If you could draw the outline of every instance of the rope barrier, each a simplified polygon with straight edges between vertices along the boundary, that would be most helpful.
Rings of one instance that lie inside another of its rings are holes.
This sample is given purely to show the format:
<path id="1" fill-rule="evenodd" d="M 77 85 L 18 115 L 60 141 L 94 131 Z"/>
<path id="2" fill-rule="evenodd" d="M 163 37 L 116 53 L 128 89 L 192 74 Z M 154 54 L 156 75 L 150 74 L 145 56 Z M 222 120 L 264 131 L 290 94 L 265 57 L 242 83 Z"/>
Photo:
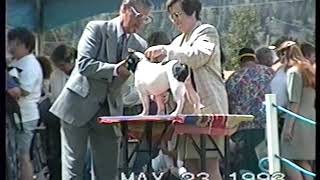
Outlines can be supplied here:
<path id="1" fill-rule="evenodd" d="M 261 171 L 268 173 L 270 171 L 268 169 L 264 168 L 264 165 L 263 166 L 264 162 L 266 165 L 265 166 L 269 166 L 268 163 L 268 157 L 266 157 L 262 158 L 260 161 L 259 159 L 258 166 L 259 167 Z"/>
<path id="2" fill-rule="evenodd" d="M 277 111 L 283 113 L 288 114 L 296 118 L 292 120 L 300 120 L 308 123 L 314 125 L 316 125 L 316 122 L 312 120 L 297 114 L 280 106 L 276 105 L 276 104 L 269 101 L 268 102 L 273 106 L 271 107 L 275 107 Z M 284 163 L 294 169 L 306 175 L 314 177 L 316 176 L 316 174 L 305 169 L 301 167 L 287 159 L 279 156 L 279 153 L 275 153 L 274 156 L 276 158 L 280 160 L 280 162 Z M 271 162 L 269 163 L 269 159 L 268 157 L 264 157 L 259 160 L 258 165 L 261 171 L 269 173 L 269 168 L 271 172 L 272 170 L 272 165 L 271 167 L 268 165 L 273 162 Z M 263 102 L 264 106 L 261 109 L 261 110 L 266 108 L 266 102 Z M 272 117 L 275 118 L 277 117 Z"/>
<path id="3" fill-rule="evenodd" d="M 295 169 L 301 172 L 306 175 L 314 177 L 316 176 L 316 174 L 312 172 L 308 171 L 304 169 L 287 159 L 276 155 L 274 156 L 276 157 L 282 161 L 283 162 Z M 268 169 L 264 168 L 264 164 L 268 163 L 268 157 L 265 157 L 260 160 L 259 161 L 258 165 L 261 171 L 268 172 Z"/>
<path id="4" fill-rule="evenodd" d="M 313 125 L 316 125 L 316 122 L 307 118 L 304 117 L 288 110 L 280 106 L 273 104 L 271 105 L 277 108 L 277 109 L 288 114 L 297 118 L 300 120 L 301 120 Z"/>

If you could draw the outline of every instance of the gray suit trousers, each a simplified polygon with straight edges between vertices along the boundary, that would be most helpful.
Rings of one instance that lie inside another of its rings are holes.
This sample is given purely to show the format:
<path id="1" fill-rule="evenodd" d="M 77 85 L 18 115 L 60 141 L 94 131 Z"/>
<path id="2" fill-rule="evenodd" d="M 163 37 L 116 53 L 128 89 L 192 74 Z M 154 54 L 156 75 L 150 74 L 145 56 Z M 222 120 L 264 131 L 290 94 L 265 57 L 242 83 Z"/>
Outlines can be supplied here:
<path id="1" fill-rule="evenodd" d="M 85 155 L 87 150 L 88 141 L 89 139 L 92 154 L 93 180 L 112 180 L 116 179 L 118 168 L 118 155 L 120 138 L 115 134 L 113 126 L 109 125 L 102 125 L 97 122 L 97 117 L 107 115 L 107 111 L 100 109 L 99 111 L 92 119 L 82 126 L 79 127 L 71 125 L 64 121 L 62 121 L 61 126 L 61 138 L 62 180 L 83 180 L 84 172 L 85 159 Z"/>

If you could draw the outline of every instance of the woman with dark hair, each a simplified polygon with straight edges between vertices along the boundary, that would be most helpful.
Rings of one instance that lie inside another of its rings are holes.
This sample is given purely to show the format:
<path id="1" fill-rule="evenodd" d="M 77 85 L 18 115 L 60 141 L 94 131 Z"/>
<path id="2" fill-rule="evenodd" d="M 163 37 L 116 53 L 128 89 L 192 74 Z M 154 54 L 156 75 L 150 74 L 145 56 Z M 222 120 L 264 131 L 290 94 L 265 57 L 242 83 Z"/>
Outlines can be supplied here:
<path id="1" fill-rule="evenodd" d="M 42 69 L 43 79 L 42 91 L 40 103 L 39 102 L 40 106 L 42 102 L 48 98 L 49 98 L 50 93 L 49 91 L 50 81 L 50 77 L 53 70 L 51 62 L 48 57 L 44 56 L 38 56 L 36 57 L 40 64 Z M 41 117 L 41 113 L 40 111 L 40 115 Z M 48 100 L 49 102 L 49 99 Z"/>
<path id="2" fill-rule="evenodd" d="M 200 97 L 202 103 L 205 107 L 201 109 L 201 114 L 228 114 L 228 103 L 227 94 L 221 74 L 220 47 L 218 32 L 214 26 L 207 24 L 203 24 L 200 20 L 201 2 L 198 0 L 168 0 L 166 4 L 170 19 L 177 29 L 182 33 L 174 39 L 170 45 L 161 45 L 151 47 L 145 51 L 146 57 L 150 58 L 152 62 L 156 62 L 173 60 L 177 60 L 188 65 L 192 70 L 193 83 Z M 191 140 L 188 135 L 183 135 L 179 137 L 178 150 L 178 159 L 185 160 L 184 166 L 191 172 L 197 174 L 200 170 L 200 158 L 197 152 L 194 148 Z M 211 179 L 220 180 L 221 176 L 219 168 L 219 159 L 221 158 L 218 152 L 211 151 L 206 153 L 207 163 L 207 171 Z M 223 153 L 224 137 L 214 137 L 217 146 L 212 144 L 207 138 L 207 148 L 218 148 Z M 193 112 L 192 106 L 187 101 L 184 105 L 183 113 L 187 114 Z M 191 135 L 196 142 L 200 142 L 200 135 Z"/>
<path id="3" fill-rule="evenodd" d="M 49 79 L 51 74 L 53 70 L 51 63 L 51 62 L 48 57 L 44 56 L 38 56 L 36 57 L 40 64 L 42 69 L 43 74 L 43 78 L 45 79 Z"/>

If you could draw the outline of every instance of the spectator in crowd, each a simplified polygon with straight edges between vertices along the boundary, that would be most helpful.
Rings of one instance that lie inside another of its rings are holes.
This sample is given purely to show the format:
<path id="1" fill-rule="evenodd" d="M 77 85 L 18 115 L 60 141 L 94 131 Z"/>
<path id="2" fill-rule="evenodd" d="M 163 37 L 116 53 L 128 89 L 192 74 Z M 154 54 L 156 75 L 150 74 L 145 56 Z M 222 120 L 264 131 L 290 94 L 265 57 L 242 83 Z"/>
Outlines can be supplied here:
<path id="1" fill-rule="evenodd" d="M 75 64 L 75 61 L 77 57 L 77 51 L 75 48 L 62 44 L 56 47 L 51 54 L 50 59 L 55 67 L 56 67 L 52 74 L 50 78 L 50 94 L 51 102 L 53 103 L 57 98 L 61 92 L 64 86 L 69 78 L 71 73 L 74 68 Z"/>
<path id="2" fill-rule="evenodd" d="M 239 125 L 239 130 L 232 136 L 232 140 L 241 147 L 238 152 L 239 157 L 233 159 L 235 160 L 247 162 L 245 163 L 241 163 L 236 171 L 244 170 L 249 171 L 257 175 L 260 171 L 258 167 L 258 160 L 255 151 L 255 147 L 265 139 L 265 132 L 266 118 L 265 111 L 262 110 L 263 106 L 263 102 L 265 99 L 265 94 L 271 93 L 270 81 L 272 80 L 274 74 L 273 70 L 269 67 L 262 65 L 256 64 L 256 56 L 253 49 L 249 48 L 242 48 L 239 52 L 240 69 L 236 71 L 230 76 L 226 82 L 226 87 L 228 95 L 229 105 L 229 110 L 230 114 L 251 114 L 256 118 L 251 122 L 244 122 Z"/>
<path id="3" fill-rule="evenodd" d="M 182 34 L 176 37 L 170 45 L 160 45 L 151 47 L 146 50 L 145 54 L 152 62 L 156 62 L 176 59 L 183 63 L 187 64 L 193 71 L 193 83 L 201 99 L 201 103 L 205 106 L 201 109 L 201 113 L 224 114 L 228 114 L 228 103 L 227 96 L 223 80 L 221 76 L 221 72 L 220 49 L 218 32 L 214 26 L 207 24 L 203 24 L 200 20 L 201 2 L 198 0 L 168 0 L 166 4 L 170 19 L 177 28 Z M 181 160 L 185 160 L 185 166 L 190 172 L 195 173 L 200 172 L 200 158 L 197 152 L 192 145 L 192 140 L 185 135 L 182 135 L 178 144 L 178 158 Z M 220 180 L 221 176 L 219 168 L 219 152 L 206 152 L 207 158 L 207 170 L 210 176 L 210 179 Z M 223 147 L 224 141 L 223 137 L 215 137 L 214 139 L 216 142 L 217 146 L 223 153 Z M 183 113 L 192 113 L 194 108 L 187 102 L 184 105 Z M 200 140 L 200 135 L 192 135 L 198 144 Z M 214 148 L 211 141 L 207 140 L 207 148 Z"/>
<path id="4" fill-rule="evenodd" d="M 283 42 L 288 41 L 292 41 L 297 42 L 298 40 L 297 38 L 290 36 L 283 36 L 279 37 L 279 38 L 275 40 L 276 41 L 272 43 L 272 46 L 275 47 L 279 47 Z"/>
<path id="5" fill-rule="evenodd" d="M 40 142 L 42 146 L 45 149 L 46 157 L 48 164 L 44 164 L 42 165 L 44 166 L 39 168 L 43 169 L 47 166 L 46 170 L 49 170 L 49 173 L 46 173 L 49 175 L 50 179 L 52 179 L 50 158 L 52 154 L 51 151 L 56 152 L 57 150 L 56 146 L 53 147 L 49 145 L 55 140 L 49 136 L 51 131 L 51 127 L 49 126 L 51 114 L 50 115 L 48 111 L 51 105 L 51 103 L 49 97 L 50 96 L 49 87 L 50 76 L 52 72 L 52 66 L 51 62 L 48 57 L 44 56 L 38 56 L 36 57 L 41 66 L 43 77 L 41 96 L 38 106 L 39 110 L 40 118 L 38 122 L 38 128 L 45 128 L 45 130 L 40 133 L 41 139 L 40 137 Z M 40 173 L 44 173 L 47 171 L 41 171 L 36 174 L 35 178 L 39 178 L 42 174 Z M 32 151 L 36 150 L 33 147 Z"/>
<path id="6" fill-rule="evenodd" d="M 312 45 L 308 43 L 302 43 L 300 46 L 300 48 L 304 57 L 308 60 L 309 60 L 312 65 L 314 65 L 316 61 L 315 47 Z"/>
<path id="7" fill-rule="evenodd" d="M 287 76 L 286 75 L 286 71 L 282 63 L 279 59 L 277 55 L 275 50 L 268 47 L 261 47 L 263 48 L 259 48 L 256 52 L 257 60 L 258 64 L 267 65 L 265 66 L 272 67 L 275 72 L 274 76 L 270 82 L 271 88 L 273 94 L 276 94 L 277 104 L 278 105 L 283 107 L 286 108 L 288 103 L 287 85 L 286 80 Z M 282 129 L 284 121 L 284 114 L 279 112 L 279 117 L 278 121 L 279 123 L 278 128 L 281 133 Z"/>
<path id="8" fill-rule="evenodd" d="M 16 135 L 18 148 L 18 154 L 21 166 L 21 180 L 29 180 L 33 178 L 33 168 L 29 153 L 30 148 L 32 139 L 34 134 L 33 131 L 37 126 L 38 121 L 40 117 L 39 113 L 38 104 L 40 100 L 43 77 L 41 66 L 36 58 L 33 54 L 33 51 L 35 47 L 35 39 L 34 35 L 30 31 L 22 27 L 18 27 L 10 30 L 7 35 L 8 39 L 8 52 L 12 55 L 14 59 L 9 66 L 17 68 L 21 70 L 17 76 L 19 83 L 19 88 L 21 92 L 16 98 L 18 102 L 20 108 L 21 114 L 21 118 L 23 130 L 17 131 Z"/>
<path id="9" fill-rule="evenodd" d="M 78 53 L 74 68 L 67 82 L 62 91 L 49 110 L 61 120 L 62 171 L 62 179 L 83 179 L 84 159 L 89 141 L 92 152 L 93 176 L 98 179 L 115 179 L 117 174 L 118 166 L 118 158 L 119 140 L 120 132 L 117 126 L 108 125 L 100 125 L 96 118 L 100 116 L 109 116 L 122 115 L 123 107 L 121 91 L 121 87 L 128 77 L 130 73 L 125 66 L 126 61 L 124 59 L 128 54 L 127 50 L 130 48 L 143 52 L 147 46 L 146 41 L 141 38 L 136 32 L 153 19 L 149 15 L 152 4 L 147 0 L 123 0 L 119 12 L 119 16 L 109 21 L 92 21 L 88 23 L 82 35 L 78 44 Z"/>
<path id="10" fill-rule="evenodd" d="M 75 61 L 77 57 L 77 50 L 70 46 L 63 44 L 59 44 L 53 51 L 51 55 L 51 60 L 56 68 L 53 73 L 50 79 L 50 83 L 51 103 L 53 103 L 61 92 L 64 86 L 69 78 L 72 71 L 75 65 Z M 61 148 L 60 150 L 50 153 L 52 156 L 52 169 L 54 176 L 52 179 L 56 179 L 57 178 L 61 179 Z M 61 147 L 60 134 L 60 121 L 57 121 L 57 117 L 53 116 L 50 125 L 52 130 L 51 133 L 51 137 L 56 140 L 52 142 L 52 146 Z M 90 146 L 88 142 L 88 147 L 86 155 L 84 172 L 84 176 L 83 180 L 91 179 L 91 155 Z"/>
<path id="11" fill-rule="evenodd" d="M 271 49 L 268 47 L 261 47 L 257 49 L 255 53 L 256 55 L 258 65 L 259 64 L 264 65 L 268 67 L 271 67 L 274 63 L 275 62 L 279 59 L 278 58 L 275 51 Z"/>
<path id="12" fill-rule="evenodd" d="M 287 103 L 286 82 L 285 84 L 286 74 L 285 70 L 283 67 L 282 62 L 280 62 L 279 58 L 277 55 L 275 50 L 271 49 L 268 47 L 262 47 L 256 50 L 257 63 L 263 65 L 270 67 L 275 71 L 275 74 L 271 82 L 272 93 L 276 94 L 277 96 L 277 104 L 281 106 L 286 107 Z"/>
<path id="13" fill-rule="evenodd" d="M 64 45 L 61 45 L 56 48 L 53 51 L 50 58 L 43 56 L 36 57 L 42 66 L 44 76 L 44 80 L 43 91 L 45 95 L 43 95 L 42 101 L 39 105 L 41 121 L 45 123 L 46 129 L 46 134 L 48 140 L 50 141 L 46 142 L 47 146 L 46 151 L 50 176 L 50 179 L 55 180 L 61 180 L 61 149 L 56 147 L 61 147 L 60 138 L 60 120 L 55 116 L 49 112 L 49 108 L 50 108 L 53 102 L 57 97 L 63 88 L 65 83 L 71 72 L 73 68 L 76 55 L 76 50 L 71 48 Z M 55 66 L 54 70 L 52 72 L 52 68 L 51 63 Z"/>
<path id="14" fill-rule="evenodd" d="M 293 112 L 309 119 L 315 121 L 315 109 L 314 105 L 315 99 L 315 70 L 310 63 L 310 61 L 304 57 L 298 45 L 292 41 L 284 41 L 277 50 L 280 56 L 280 61 L 282 61 L 287 72 L 287 88 L 289 104 L 288 109 Z M 312 170 L 311 162 L 315 160 L 315 126 L 299 120 L 287 114 L 281 136 L 281 156 L 292 161 L 301 167 L 311 172 Z M 285 166 L 286 174 L 289 180 L 295 180 L 312 179 L 312 177 L 306 175 L 289 167 Z"/>

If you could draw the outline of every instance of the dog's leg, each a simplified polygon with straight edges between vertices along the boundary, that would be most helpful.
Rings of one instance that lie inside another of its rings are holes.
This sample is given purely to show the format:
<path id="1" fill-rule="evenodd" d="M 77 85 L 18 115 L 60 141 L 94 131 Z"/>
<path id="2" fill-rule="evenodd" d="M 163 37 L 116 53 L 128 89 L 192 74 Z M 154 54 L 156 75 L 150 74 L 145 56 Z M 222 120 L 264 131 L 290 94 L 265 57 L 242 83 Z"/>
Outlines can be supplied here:
<path id="1" fill-rule="evenodd" d="M 149 108 L 150 104 L 148 103 L 150 103 L 149 96 L 145 94 L 139 93 L 139 96 L 142 103 L 143 109 L 141 113 L 138 115 L 142 116 L 150 114 L 149 113 Z"/>
<path id="2" fill-rule="evenodd" d="M 177 104 L 177 106 L 174 112 L 173 112 L 169 115 L 177 116 L 175 115 L 181 114 L 182 110 L 183 110 L 185 99 L 186 88 L 184 84 L 185 83 L 180 83 L 179 85 L 175 87 L 171 87 L 171 90 L 175 100 Z"/>
<path id="3" fill-rule="evenodd" d="M 174 112 L 173 111 L 170 115 L 174 116 L 178 116 L 176 115 L 181 114 L 185 100 L 185 98 L 183 97 L 179 97 L 177 101 L 176 99 L 177 106 Z"/>
<path id="4" fill-rule="evenodd" d="M 155 98 L 155 99 L 157 106 L 157 114 L 160 115 L 164 115 L 165 114 L 164 110 L 165 112 L 165 105 L 163 104 L 161 96 L 163 96 L 161 94 L 160 95 L 156 95 Z"/>

